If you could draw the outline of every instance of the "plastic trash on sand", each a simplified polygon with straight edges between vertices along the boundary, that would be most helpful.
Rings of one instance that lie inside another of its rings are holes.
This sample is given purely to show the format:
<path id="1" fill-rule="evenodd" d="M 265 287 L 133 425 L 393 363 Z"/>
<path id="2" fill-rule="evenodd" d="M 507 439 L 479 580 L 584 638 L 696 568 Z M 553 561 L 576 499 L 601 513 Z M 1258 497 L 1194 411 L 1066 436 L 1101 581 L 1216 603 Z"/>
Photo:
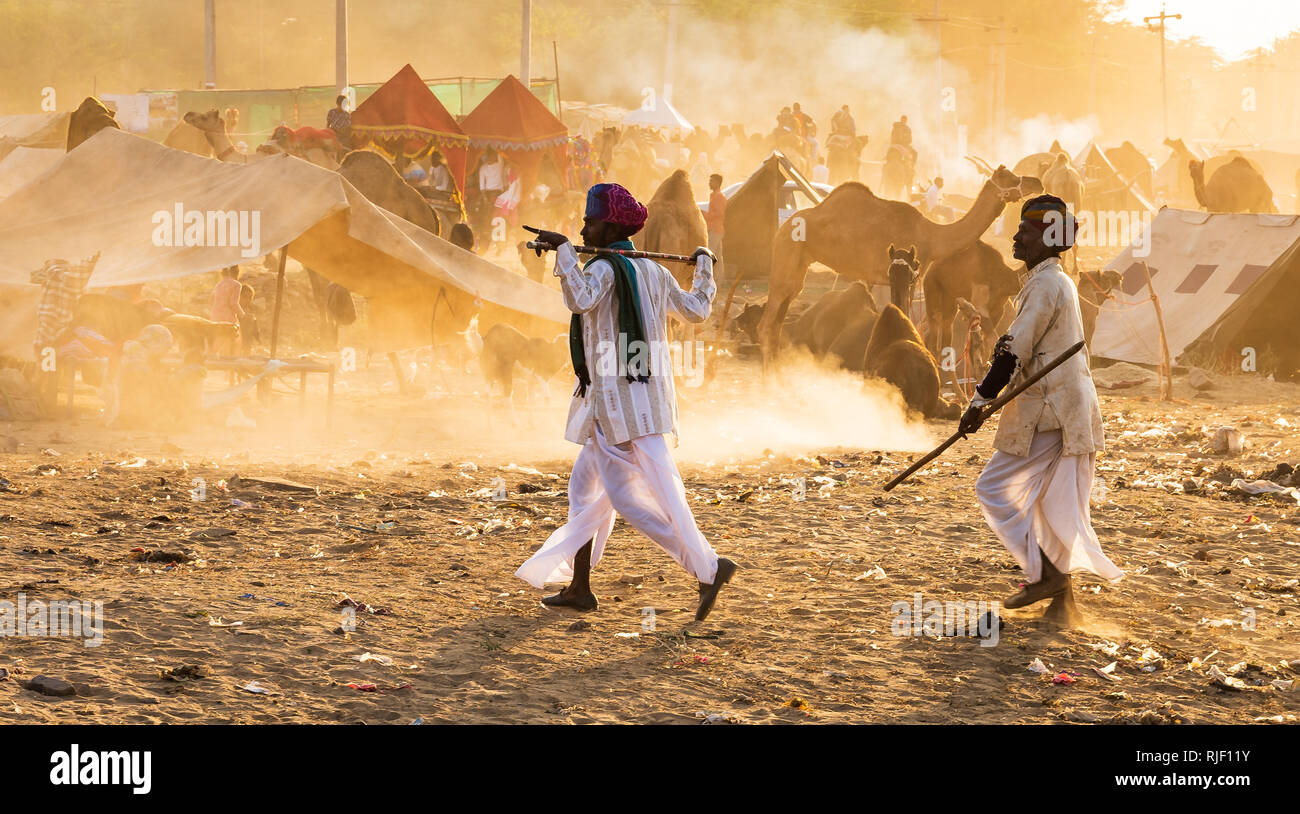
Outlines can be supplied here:
<path id="1" fill-rule="evenodd" d="M 1042 662 L 1040 658 L 1036 657 L 1028 666 L 1029 670 L 1037 674 L 1046 674 L 1050 672 L 1049 668 Z"/>

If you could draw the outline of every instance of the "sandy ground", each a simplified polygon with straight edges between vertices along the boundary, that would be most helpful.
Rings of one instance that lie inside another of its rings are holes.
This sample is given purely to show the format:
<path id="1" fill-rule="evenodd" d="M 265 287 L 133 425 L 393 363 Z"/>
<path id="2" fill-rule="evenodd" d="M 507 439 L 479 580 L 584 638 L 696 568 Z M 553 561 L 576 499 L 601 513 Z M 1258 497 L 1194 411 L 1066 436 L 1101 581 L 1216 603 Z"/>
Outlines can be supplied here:
<path id="1" fill-rule="evenodd" d="M 288 395 L 269 413 L 246 407 L 260 428 L 104 430 L 89 411 L 63 420 L 0 427 L 0 600 L 88 599 L 104 602 L 103 642 L 96 648 L 68 638 L 0 638 L 0 720 L 8 722 L 156 722 L 577 723 L 587 722 L 1238 723 L 1300 714 L 1292 662 L 1300 664 L 1297 500 L 1240 497 L 1217 485 L 1184 495 L 1182 481 L 1225 465 L 1257 474 L 1299 459 L 1300 388 L 1236 376 L 1200 397 L 1179 381 L 1180 402 L 1161 404 L 1150 385 L 1102 397 L 1111 447 L 1098 463 L 1107 488 L 1092 515 L 1106 551 L 1129 575 L 1115 586 L 1082 579 L 1078 596 L 1087 621 L 1077 630 L 1053 631 L 1037 618 L 1043 606 L 1005 614 L 995 647 L 978 638 L 891 633 L 895 602 L 998 600 L 1014 591 L 1020 572 L 982 522 L 973 482 L 991 450 L 992 425 L 891 494 L 881 483 L 951 429 L 947 424 L 903 425 L 884 408 L 816 387 L 778 388 L 726 404 L 713 389 L 684 393 L 681 467 L 693 508 L 710 543 L 743 567 L 705 623 L 692 621 L 697 586 L 666 554 L 620 521 L 593 582 L 602 607 L 592 614 L 547 610 L 512 572 L 566 516 L 565 483 L 576 447 L 560 440 L 564 389 L 547 406 L 508 410 L 481 397 L 402 399 L 385 395 L 379 368 L 343 380 L 332 433 L 322 430 L 322 392 L 300 414 Z M 1243 457 L 1207 456 L 1207 429 L 1236 425 L 1250 442 Z M 22 686 L 39 674 L 71 681 L 77 695 L 51 698 Z M 291 478 L 320 492 L 288 492 L 235 481 L 235 476 Z M 380 612 L 355 612 L 355 631 L 338 603 L 343 594 Z M 802 432 L 793 431 L 778 407 L 809 412 Z M 145 561 L 136 549 L 181 554 L 180 564 Z M 194 664 L 202 676 L 176 682 L 160 672 Z M 1239 681 L 1237 690 L 1214 684 L 1216 672 Z M 505 480 L 506 500 L 492 499 L 497 477 Z M 1112 681 L 1093 671 L 1115 662 Z"/>

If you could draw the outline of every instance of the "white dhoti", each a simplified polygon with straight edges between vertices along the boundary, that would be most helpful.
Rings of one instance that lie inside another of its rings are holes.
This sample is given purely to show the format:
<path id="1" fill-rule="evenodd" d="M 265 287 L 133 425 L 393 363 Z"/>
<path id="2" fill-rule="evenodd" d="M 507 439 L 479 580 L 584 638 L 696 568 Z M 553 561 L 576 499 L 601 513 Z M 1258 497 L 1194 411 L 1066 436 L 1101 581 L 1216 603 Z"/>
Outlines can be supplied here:
<path id="1" fill-rule="evenodd" d="M 1095 453 L 1083 455 L 1062 455 L 1061 431 L 1053 430 L 1035 432 L 1027 457 L 1021 457 L 996 450 L 977 481 L 976 490 L 986 521 L 1020 565 L 1031 583 L 1042 579 L 1042 553 L 1063 574 L 1090 573 L 1112 582 L 1121 579 L 1124 573 L 1105 556 L 1091 524 L 1089 501 L 1095 467 Z"/>
<path id="2" fill-rule="evenodd" d="M 719 557 L 700 532 L 688 504 L 683 482 L 662 434 L 646 435 L 618 445 L 608 443 L 598 425 L 577 456 L 568 486 L 569 514 L 567 522 L 551 534 L 541 548 L 516 571 L 516 576 L 541 589 L 545 584 L 568 582 L 573 576 L 573 562 L 578 549 L 594 539 L 590 561 L 593 569 L 599 561 L 614 524 L 615 512 L 661 547 L 701 583 L 713 583 Z"/>

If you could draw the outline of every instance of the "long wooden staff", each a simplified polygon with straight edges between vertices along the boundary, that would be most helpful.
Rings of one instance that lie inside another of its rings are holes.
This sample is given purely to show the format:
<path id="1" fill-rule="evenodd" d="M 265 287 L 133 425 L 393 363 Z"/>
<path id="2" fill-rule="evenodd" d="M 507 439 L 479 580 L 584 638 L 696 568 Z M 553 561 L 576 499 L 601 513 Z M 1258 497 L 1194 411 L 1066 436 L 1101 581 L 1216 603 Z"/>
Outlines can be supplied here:
<path id="1" fill-rule="evenodd" d="M 582 246 L 575 246 L 574 250 L 579 254 L 604 255 L 621 255 L 628 258 L 644 258 L 689 263 L 694 263 L 696 259 L 692 256 L 644 251 L 629 251 L 604 248 L 597 248 Z M 552 251 L 556 248 L 548 244 L 535 241 L 525 243 L 527 249 L 541 249 L 545 251 Z"/>
<path id="2" fill-rule="evenodd" d="M 1080 341 L 1061 354 L 1047 365 L 1008 392 L 998 397 L 983 407 L 981 421 L 985 421 L 1002 407 L 1070 358 L 1085 346 L 1085 341 Z M 918 460 L 884 486 L 884 491 L 890 491 L 928 463 L 938 457 L 957 441 L 965 436 L 960 429 L 939 446 Z"/>

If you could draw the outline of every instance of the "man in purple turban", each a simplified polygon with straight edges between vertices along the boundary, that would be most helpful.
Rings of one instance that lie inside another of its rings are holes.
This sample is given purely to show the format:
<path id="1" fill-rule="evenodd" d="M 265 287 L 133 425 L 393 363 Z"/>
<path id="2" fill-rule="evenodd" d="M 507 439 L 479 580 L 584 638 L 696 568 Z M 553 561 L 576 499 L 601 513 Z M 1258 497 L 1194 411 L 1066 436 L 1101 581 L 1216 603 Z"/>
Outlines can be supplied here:
<path id="1" fill-rule="evenodd" d="M 594 611 L 598 602 L 589 585 L 590 568 L 599 562 L 617 514 L 658 544 L 698 580 L 700 597 L 695 619 L 706 619 L 722 587 L 738 569 L 734 562 L 717 556 L 698 528 L 686 498 L 683 482 L 669 451 L 666 434 L 677 440 L 677 411 L 666 320 L 669 313 L 694 324 L 707 320 L 716 291 L 712 270 L 714 257 L 702 246 L 692 254 L 697 266 L 691 291 L 684 291 L 665 268 L 652 260 L 605 252 L 579 266 L 578 255 L 566 236 L 555 232 L 532 230 L 557 253 L 554 275 L 560 277 L 564 303 L 571 309 L 570 347 L 577 383 L 569 412 L 565 438 L 582 446 L 569 481 L 569 518 L 515 574 L 536 587 L 570 580 L 565 590 L 541 600 L 548 606 Z M 648 210 L 619 184 L 603 183 L 590 188 L 581 236 L 586 246 L 633 252 L 632 236 L 643 228 Z"/>

